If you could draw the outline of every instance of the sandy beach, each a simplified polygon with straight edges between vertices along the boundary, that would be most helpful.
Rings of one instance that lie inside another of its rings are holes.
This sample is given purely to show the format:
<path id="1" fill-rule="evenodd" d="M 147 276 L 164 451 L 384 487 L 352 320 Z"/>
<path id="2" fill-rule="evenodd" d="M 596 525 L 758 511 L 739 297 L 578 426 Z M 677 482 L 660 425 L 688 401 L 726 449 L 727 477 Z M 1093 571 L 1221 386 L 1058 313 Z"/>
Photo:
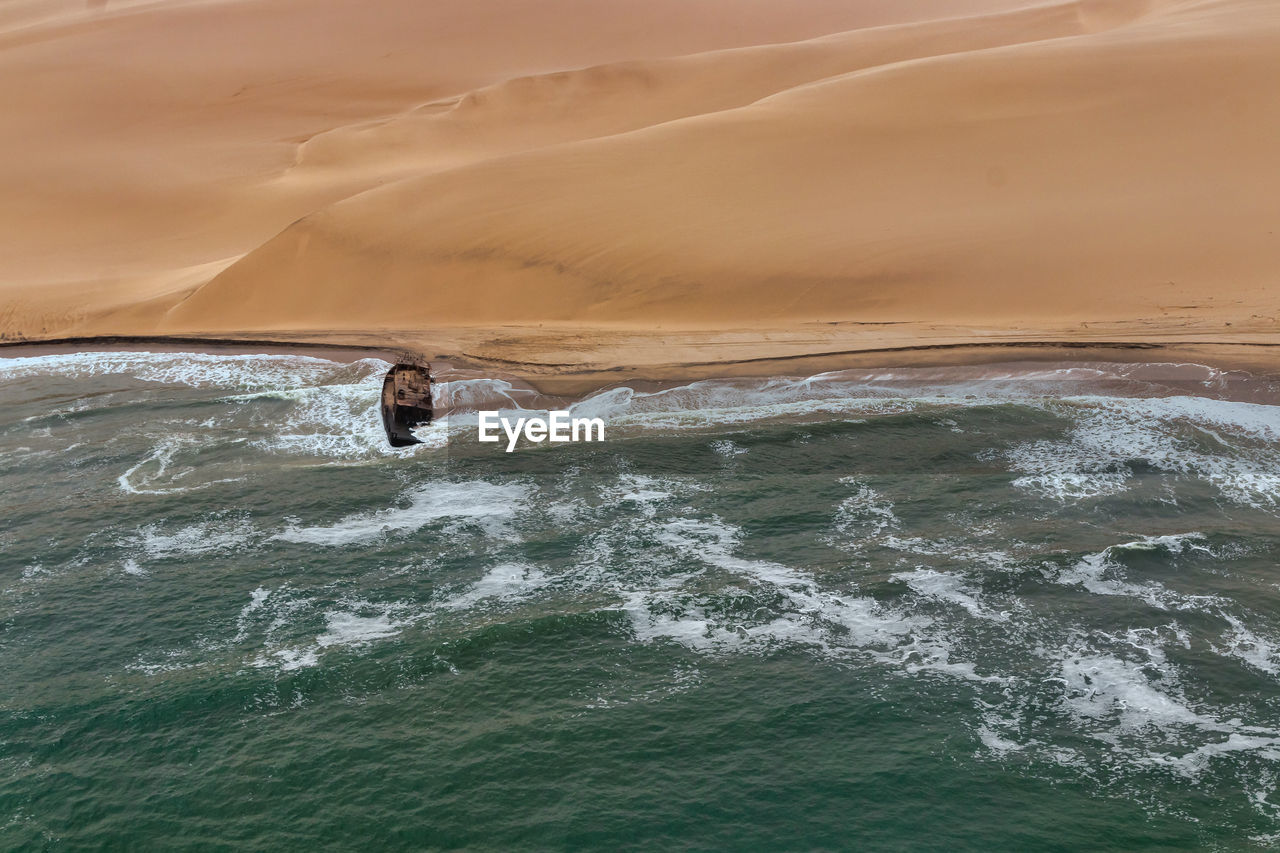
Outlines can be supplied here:
<path id="1" fill-rule="evenodd" d="M 866 0 L 591 2 L 382 2 L 375 15 L 353 2 L 45 2 L 9 3 L 0 16 L 0 154 L 0 335 L 6 343 L 121 339 L 222 340 L 405 349 L 569 386 L 623 378 L 775 372 L 780 364 L 921 363 L 1034 356 L 1120 359 L 1137 346 L 1145 359 L 1274 366 L 1280 342 L 1280 174 L 1273 165 L 1280 124 L 1280 9 L 1266 0 L 1112 0 L 1035 4 L 1019 0 Z"/>

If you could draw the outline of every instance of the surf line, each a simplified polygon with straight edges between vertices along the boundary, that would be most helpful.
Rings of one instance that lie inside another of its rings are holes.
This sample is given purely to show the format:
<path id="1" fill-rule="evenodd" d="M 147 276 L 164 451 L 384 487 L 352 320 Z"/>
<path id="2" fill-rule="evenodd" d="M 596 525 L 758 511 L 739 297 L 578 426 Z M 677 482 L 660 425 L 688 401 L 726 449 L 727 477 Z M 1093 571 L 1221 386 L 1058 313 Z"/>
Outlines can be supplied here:
<path id="1" fill-rule="evenodd" d="M 511 419 L 501 416 L 499 411 L 478 411 L 477 433 L 479 442 L 496 443 L 503 439 L 497 431 L 499 425 L 507 440 L 506 452 L 513 452 L 521 435 L 530 443 L 540 443 L 545 440 L 554 443 L 604 441 L 605 425 L 602 418 L 574 418 L 568 410 L 549 411 L 547 418 L 536 416 L 516 418 L 513 426 Z"/>

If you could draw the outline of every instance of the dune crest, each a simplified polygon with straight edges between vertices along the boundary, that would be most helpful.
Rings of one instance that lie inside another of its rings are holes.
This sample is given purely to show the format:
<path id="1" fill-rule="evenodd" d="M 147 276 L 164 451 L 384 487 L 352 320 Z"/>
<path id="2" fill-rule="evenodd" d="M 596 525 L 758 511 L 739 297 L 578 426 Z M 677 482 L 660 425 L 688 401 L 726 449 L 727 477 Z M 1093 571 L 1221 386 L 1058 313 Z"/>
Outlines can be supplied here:
<path id="1" fill-rule="evenodd" d="M 631 61 L 512 78 L 445 100 L 426 104 L 398 116 L 328 131 L 301 144 L 291 176 L 304 180 L 323 180 L 326 169 L 340 178 L 354 172 L 393 178 L 443 170 L 495 157 L 561 143 L 617 134 L 678 119 L 736 108 L 803 84 L 893 62 L 1085 32 L 1077 8 L 1072 2 L 965 18 L 857 29 L 798 42 L 770 43 L 653 60 Z"/>

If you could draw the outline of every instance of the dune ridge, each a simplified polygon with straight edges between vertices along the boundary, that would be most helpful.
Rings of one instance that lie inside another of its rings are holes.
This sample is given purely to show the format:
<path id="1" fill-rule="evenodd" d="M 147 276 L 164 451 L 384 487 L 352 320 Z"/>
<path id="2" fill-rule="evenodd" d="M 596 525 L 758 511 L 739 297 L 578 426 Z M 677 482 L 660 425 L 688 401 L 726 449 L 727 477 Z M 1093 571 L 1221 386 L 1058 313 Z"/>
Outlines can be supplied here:
<path id="1" fill-rule="evenodd" d="M 170 62 L 176 79 L 99 109 L 80 100 L 35 116 L 33 94 L 8 85 L 0 96 L 29 110 L 10 125 L 31 132 L 0 145 L 10 156 L 0 220 L 8 232 L 0 332 L 7 340 L 99 335 L 221 336 L 405 346 L 436 354 L 597 367 L 759 357 L 965 342 L 1056 341 L 1280 343 L 1280 173 L 1270 165 L 1280 130 L 1280 98 L 1265 81 L 1280 79 L 1280 9 L 1265 0 L 1078 0 L 1074 2 L 800 2 L 784 11 L 761 0 L 593 6 L 579 0 L 555 0 L 553 23 L 514 2 L 492 6 L 390 4 L 375 20 L 335 0 L 312 6 L 271 2 L 152 3 L 87 17 L 51 5 L 24 22 L 0 21 L 0 66 L 32 69 L 71 46 L 141 47 L 142 57 L 110 68 L 121 84 Z M 252 42 L 205 67 L 181 60 L 181 41 L 199 28 Z M 74 126 L 100 133 L 37 152 L 32 146 Z M 276 48 L 271 41 L 302 20 L 312 22 Z"/>

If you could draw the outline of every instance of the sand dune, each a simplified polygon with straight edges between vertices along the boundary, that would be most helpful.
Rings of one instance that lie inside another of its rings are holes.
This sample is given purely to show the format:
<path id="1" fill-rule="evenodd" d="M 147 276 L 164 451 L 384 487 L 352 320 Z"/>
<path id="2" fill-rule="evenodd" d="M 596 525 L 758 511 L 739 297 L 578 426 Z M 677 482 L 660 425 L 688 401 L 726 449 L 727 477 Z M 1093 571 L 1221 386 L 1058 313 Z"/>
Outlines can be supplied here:
<path id="1" fill-rule="evenodd" d="M 652 3 L 387 3 L 374 15 L 351 3 L 147 3 L 116 10 L 27 3 L 0 20 L 5 128 L 0 224 L 6 235 L 0 330 L 9 337 L 109 334 L 243 335 L 417 344 L 429 350 L 466 340 L 474 355 L 549 352 L 541 325 L 560 329 L 552 348 L 596 365 L 627 357 L 673 362 L 736 329 L 759 328 L 762 353 L 781 339 L 787 352 L 969 338 L 1275 341 L 1280 304 L 1280 172 L 1272 166 L 1280 122 L 1280 8 L 1268 0 L 1093 0 L 1069 3 L 674 0 Z M 617 354 L 617 339 L 657 341 Z"/>
<path id="2" fill-rule="evenodd" d="M 513 78 L 448 99 L 426 104 L 405 114 L 315 135 L 300 147 L 293 176 L 303 180 L 321 180 L 326 169 L 339 179 L 350 175 L 398 177 L 443 170 L 503 155 L 571 141 L 609 136 L 678 119 L 740 107 L 803 84 L 893 62 L 1083 32 L 1080 16 L 1074 6 L 1058 5 L 962 19 L 858 29 L 799 42 L 772 43 L 652 60 L 636 60 Z"/>

